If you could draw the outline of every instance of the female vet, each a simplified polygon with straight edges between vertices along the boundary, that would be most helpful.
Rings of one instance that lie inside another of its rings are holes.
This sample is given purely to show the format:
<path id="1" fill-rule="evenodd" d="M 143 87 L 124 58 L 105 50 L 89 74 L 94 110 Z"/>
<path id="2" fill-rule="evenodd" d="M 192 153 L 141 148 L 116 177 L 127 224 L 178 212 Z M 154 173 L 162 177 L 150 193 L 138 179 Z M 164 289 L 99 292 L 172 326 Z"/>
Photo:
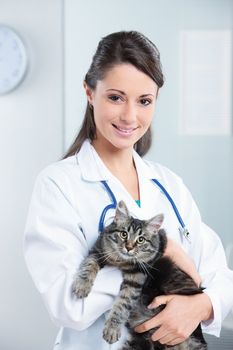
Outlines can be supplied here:
<path id="1" fill-rule="evenodd" d="M 76 300 L 71 292 L 73 280 L 78 267 L 99 235 L 99 230 L 114 216 L 114 201 L 124 200 L 132 215 L 141 219 L 147 219 L 162 211 L 165 217 L 164 226 L 169 237 L 167 254 L 173 257 L 180 266 L 201 281 L 205 289 L 203 294 L 192 296 L 163 296 L 156 298 L 154 305 L 167 304 L 166 308 L 158 315 L 137 328 L 138 333 L 159 326 L 158 330 L 153 334 L 153 339 L 169 345 L 178 344 L 188 337 L 201 321 L 204 332 L 219 336 L 222 321 L 232 306 L 233 274 L 227 267 L 223 247 L 217 235 L 201 221 L 200 215 L 191 195 L 179 177 L 162 165 L 147 161 L 142 158 L 150 148 L 151 140 L 151 124 L 157 100 L 158 92 L 164 82 L 158 50 L 150 40 L 140 33 L 133 31 L 122 31 L 105 36 L 100 42 L 84 81 L 84 87 L 88 102 L 82 126 L 76 139 L 64 159 L 49 166 L 40 173 L 36 181 L 31 201 L 25 232 L 25 256 L 27 265 L 35 284 L 41 295 L 51 317 L 60 328 L 54 349 L 75 350 L 96 349 L 100 350 L 119 349 L 125 335 L 116 343 L 110 346 L 101 338 L 106 314 L 110 309 L 119 291 L 121 280 L 121 274 L 116 268 L 106 267 L 99 272 L 92 291 L 88 297 L 83 300 Z"/>

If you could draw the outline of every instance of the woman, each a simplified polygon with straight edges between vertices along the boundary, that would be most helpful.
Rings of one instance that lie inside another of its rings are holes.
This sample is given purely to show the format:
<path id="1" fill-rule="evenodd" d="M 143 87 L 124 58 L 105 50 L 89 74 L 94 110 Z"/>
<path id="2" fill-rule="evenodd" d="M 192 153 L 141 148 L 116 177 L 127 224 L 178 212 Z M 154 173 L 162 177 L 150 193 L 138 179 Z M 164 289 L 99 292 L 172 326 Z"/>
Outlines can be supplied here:
<path id="1" fill-rule="evenodd" d="M 141 219 L 147 219 L 163 211 L 165 218 L 164 227 L 169 235 L 169 242 L 166 254 L 173 257 L 179 265 L 200 282 L 200 277 L 205 290 L 203 294 L 192 296 L 162 296 L 155 299 L 154 305 L 167 304 L 166 308 L 158 315 L 137 328 L 138 333 L 159 326 L 152 338 L 164 344 L 173 345 L 180 343 L 189 336 L 201 321 L 204 332 L 219 336 L 222 321 L 232 306 L 233 274 L 227 267 L 223 247 L 217 235 L 202 222 L 197 208 L 190 194 L 179 177 L 161 165 L 146 161 L 141 158 L 149 150 L 151 143 L 151 124 L 159 90 L 164 83 L 158 50 L 152 42 L 140 33 L 132 31 L 128 32 L 123 31 L 106 36 L 100 42 L 84 81 L 84 87 L 88 102 L 82 127 L 75 141 L 63 160 L 59 161 L 43 170 L 37 178 L 31 201 L 25 233 L 25 257 L 28 268 L 54 322 L 61 327 L 56 343 L 55 349 L 118 349 L 125 338 L 110 346 L 101 338 L 106 313 L 110 310 L 121 284 L 121 274 L 116 268 L 106 267 L 99 272 L 93 289 L 89 296 L 83 300 L 78 300 L 73 297 L 71 292 L 73 280 L 78 267 L 96 240 L 101 227 L 100 218 L 104 208 L 111 204 L 114 196 L 117 202 L 123 199 L 132 215 Z M 166 189 L 176 204 L 189 232 L 188 238 L 179 229 L 179 224 L 170 203 L 152 179 L 158 180 Z M 105 224 L 114 214 L 114 207 L 106 212 Z"/>

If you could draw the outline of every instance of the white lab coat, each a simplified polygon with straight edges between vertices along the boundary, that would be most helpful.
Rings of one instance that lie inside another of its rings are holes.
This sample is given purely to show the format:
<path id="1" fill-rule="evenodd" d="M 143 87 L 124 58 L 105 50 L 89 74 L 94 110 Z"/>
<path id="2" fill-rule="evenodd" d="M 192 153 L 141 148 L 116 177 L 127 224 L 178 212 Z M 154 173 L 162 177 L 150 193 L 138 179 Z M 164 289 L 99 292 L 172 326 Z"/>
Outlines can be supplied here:
<path id="1" fill-rule="evenodd" d="M 99 272 L 93 288 L 88 297 L 83 300 L 77 300 L 72 296 L 71 289 L 73 279 L 79 265 L 97 239 L 99 219 L 104 207 L 111 203 L 110 197 L 100 181 L 106 179 L 117 200 L 124 200 L 132 215 L 141 219 L 148 219 L 158 213 L 164 213 L 165 219 L 163 226 L 166 230 L 169 237 L 180 243 L 194 261 L 202 278 L 205 291 L 212 300 L 214 311 L 214 321 L 206 322 L 202 325 L 204 332 L 219 336 L 222 321 L 233 305 L 233 272 L 227 268 L 224 251 L 219 238 L 213 231 L 202 222 L 197 208 L 189 192 L 180 178 L 163 166 L 142 160 L 135 151 L 134 158 L 139 179 L 141 207 L 139 208 L 134 200 L 119 181 L 115 178 L 105 166 L 87 139 L 78 154 L 57 162 L 44 169 L 37 178 L 33 192 L 26 225 L 24 245 L 25 257 L 28 268 L 36 286 L 41 295 L 51 317 L 57 325 L 61 327 L 54 349 L 59 350 L 83 350 L 87 349 L 110 350 L 119 349 L 119 344 L 125 339 L 125 329 L 120 341 L 110 346 L 102 338 L 102 332 L 106 314 L 111 307 L 118 293 L 122 278 L 119 269 L 111 267 L 106 267 Z M 191 244 L 178 231 L 179 223 L 167 199 L 150 179 L 157 178 L 173 198 L 190 233 Z M 106 214 L 108 223 L 115 212 L 111 210 Z"/>

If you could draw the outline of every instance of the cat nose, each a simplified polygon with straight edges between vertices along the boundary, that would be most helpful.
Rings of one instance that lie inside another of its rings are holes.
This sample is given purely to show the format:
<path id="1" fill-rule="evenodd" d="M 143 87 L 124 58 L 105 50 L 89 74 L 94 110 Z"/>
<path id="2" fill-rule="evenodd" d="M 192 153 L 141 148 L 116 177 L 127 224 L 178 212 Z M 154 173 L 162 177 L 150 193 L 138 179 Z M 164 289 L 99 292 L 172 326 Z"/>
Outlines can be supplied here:
<path id="1" fill-rule="evenodd" d="M 128 242 L 127 241 L 126 246 L 127 251 L 129 251 L 133 249 L 134 247 L 133 242 Z"/>

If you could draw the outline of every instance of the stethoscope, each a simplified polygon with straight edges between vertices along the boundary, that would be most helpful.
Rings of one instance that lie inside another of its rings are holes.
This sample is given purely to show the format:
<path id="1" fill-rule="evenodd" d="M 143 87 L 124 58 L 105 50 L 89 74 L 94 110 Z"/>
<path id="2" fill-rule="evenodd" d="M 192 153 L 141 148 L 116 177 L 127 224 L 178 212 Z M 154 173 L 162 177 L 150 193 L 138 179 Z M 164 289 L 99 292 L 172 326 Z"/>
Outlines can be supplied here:
<path id="1" fill-rule="evenodd" d="M 179 229 L 180 234 L 184 236 L 190 244 L 189 233 L 189 232 L 185 225 L 179 212 L 172 198 L 162 184 L 156 179 L 151 179 L 151 181 L 159 187 L 161 191 L 166 197 L 167 199 L 170 203 L 176 216 L 179 223 L 180 224 Z M 112 202 L 112 203 L 106 206 L 103 210 L 100 217 L 99 222 L 99 232 L 102 232 L 104 228 L 104 222 L 106 215 L 107 211 L 111 209 L 116 209 L 117 205 L 117 202 L 114 194 L 109 186 L 106 181 L 102 180 L 101 182 L 104 186 L 104 187 L 108 194 Z"/>

